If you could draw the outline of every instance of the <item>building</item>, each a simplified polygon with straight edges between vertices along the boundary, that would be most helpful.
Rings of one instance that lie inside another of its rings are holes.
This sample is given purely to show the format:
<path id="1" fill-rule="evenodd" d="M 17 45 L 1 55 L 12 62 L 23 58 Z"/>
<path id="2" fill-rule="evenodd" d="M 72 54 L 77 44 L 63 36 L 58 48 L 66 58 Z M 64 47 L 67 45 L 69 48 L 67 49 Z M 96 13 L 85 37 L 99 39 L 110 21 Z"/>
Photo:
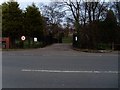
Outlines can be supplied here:
<path id="1" fill-rule="evenodd" d="M 10 41 L 9 37 L 0 37 L 0 48 L 2 48 L 9 49 L 10 47 Z"/>

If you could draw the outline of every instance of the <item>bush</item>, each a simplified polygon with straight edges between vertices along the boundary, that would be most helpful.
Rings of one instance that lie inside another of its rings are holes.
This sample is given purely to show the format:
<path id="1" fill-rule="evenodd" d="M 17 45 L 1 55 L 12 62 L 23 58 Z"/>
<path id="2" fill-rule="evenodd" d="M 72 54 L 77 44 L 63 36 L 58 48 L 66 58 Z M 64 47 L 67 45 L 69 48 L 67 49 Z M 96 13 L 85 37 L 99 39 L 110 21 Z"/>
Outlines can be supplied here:
<path id="1" fill-rule="evenodd" d="M 44 47 L 44 46 L 43 42 L 35 42 L 33 46 L 33 48 L 39 48 Z"/>
<path id="2" fill-rule="evenodd" d="M 110 50 L 111 48 L 111 44 L 107 44 L 101 43 L 97 45 L 97 49 L 100 50 Z"/>

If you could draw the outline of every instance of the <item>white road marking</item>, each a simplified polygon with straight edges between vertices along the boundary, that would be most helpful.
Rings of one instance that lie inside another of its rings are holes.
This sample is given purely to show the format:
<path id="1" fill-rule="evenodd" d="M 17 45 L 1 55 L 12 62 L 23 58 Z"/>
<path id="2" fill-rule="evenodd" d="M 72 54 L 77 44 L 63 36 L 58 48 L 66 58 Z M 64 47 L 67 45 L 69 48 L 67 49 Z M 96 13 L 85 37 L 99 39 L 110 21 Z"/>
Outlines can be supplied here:
<path id="1" fill-rule="evenodd" d="M 56 70 L 46 70 L 32 69 L 23 69 L 20 71 L 25 72 L 47 72 L 60 73 L 112 73 L 110 74 L 114 73 L 112 74 L 118 74 L 118 71 L 70 71 Z"/>

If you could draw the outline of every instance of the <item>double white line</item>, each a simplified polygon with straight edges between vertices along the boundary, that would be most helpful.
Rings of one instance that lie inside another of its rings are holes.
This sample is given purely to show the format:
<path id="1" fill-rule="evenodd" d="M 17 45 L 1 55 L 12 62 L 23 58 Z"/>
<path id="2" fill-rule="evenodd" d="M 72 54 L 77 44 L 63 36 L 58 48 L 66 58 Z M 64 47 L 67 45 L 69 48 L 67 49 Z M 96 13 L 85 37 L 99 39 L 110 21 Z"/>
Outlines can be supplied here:
<path id="1" fill-rule="evenodd" d="M 110 74 L 114 73 L 112 74 L 118 74 L 118 71 L 70 71 L 56 70 L 43 70 L 29 69 L 23 69 L 20 71 L 25 72 L 44 72 L 57 73 L 112 73 Z"/>

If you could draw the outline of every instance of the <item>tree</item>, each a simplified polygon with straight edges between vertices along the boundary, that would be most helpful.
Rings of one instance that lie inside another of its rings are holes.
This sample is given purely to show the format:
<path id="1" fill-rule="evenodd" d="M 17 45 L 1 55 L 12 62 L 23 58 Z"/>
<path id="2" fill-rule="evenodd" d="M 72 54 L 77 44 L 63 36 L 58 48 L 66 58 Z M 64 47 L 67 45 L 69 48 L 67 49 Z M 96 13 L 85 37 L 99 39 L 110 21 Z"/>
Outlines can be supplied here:
<path id="1" fill-rule="evenodd" d="M 118 25 L 120 25 L 120 1 L 118 0 L 115 1 L 117 2 L 111 2 L 109 6 L 110 9 L 114 11 L 112 12 L 114 12 L 117 19 Z"/>
<path id="2" fill-rule="evenodd" d="M 62 10 L 63 7 L 59 5 L 61 4 L 58 2 L 53 2 L 48 5 L 43 5 L 43 8 L 41 8 L 43 12 L 42 11 L 43 16 L 47 17 L 49 20 L 49 24 L 60 24 L 62 22 L 62 18 L 65 16 L 65 12 L 63 11 Z"/>
<path id="3" fill-rule="evenodd" d="M 81 13 L 81 21 L 82 19 L 81 24 L 83 22 L 84 27 L 88 22 L 88 24 L 93 22 L 97 20 L 97 21 L 100 20 L 104 20 L 107 12 L 108 3 L 105 3 L 103 0 L 102 2 L 99 0 L 96 1 L 96 0 L 93 2 L 83 2 L 81 5 L 81 10 L 82 8 Z"/>
<path id="4" fill-rule="evenodd" d="M 82 44 L 81 41 L 82 43 L 81 39 L 82 41 L 84 37 L 82 36 L 86 35 L 84 36 L 89 38 L 91 37 L 88 37 L 87 32 L 82 31 L 83 29 L 83 27 L 88 27 L 88 24 L 92 23 L 93 24 L 92 22 L 99 21 L 97 20 L 103 19 L 101 20 L 105 19 L 106 12 L 107 8 L 108 5 L 104 2 L 100 2 L 100 0 L 98 0 L 94 2 L 85 2 L 81 0 L 72 1 L 72 0 L 65 1 L 63 0 L 66 8 L 67 6 L 70 12 L 71 10 L 71 12 L 73 16 L 75 28 L 76 32 L 77 30 L 78 38 L 78 44 L 80 48 L 82 46 L 79 44 Z M 89 28 L 91 28 L 90 26 Z"/>
<path id="5" fill-rule="evenodd" d="M 60 2 L 53 2 L 49 3 L 49 5 L 42 5 L 41 8 L 43 16 L 46 17 L 47 25 L 48 29 L 48 33 L 49 31 L 53 33 L 53 35 L 57 34 L 59 31 L 58 32 L 60 25 L 61 27 L 61 22 L 62 22 L 65 15 L 65 11 L 63 11 L 63 7 Z"/>
<path id="6" fill-rule="evenodd" d="M 118 14 L 119 25 L 120 27 L 120 2 L 117 2 L 116 4 L 117 16 Z"/>
<path id="7" fill-rule="evenodd" d="M 74 23 L 76 32 L 77 30 L 78 38 L 78 47 L 80 47 L 80 33 L 81 35 L 80 31 L 81 27 L 80 22 L 80 11 L 81 7 L 80 9 L 81 0 L 77 0 L 74 2 L 71 0 L 67 1 L 69 2 L 64 1 L 65 5 L 68 7 L 72 14 L 75 22 Z"/>
<path id="8" fill-rule="evenodd" d="M 0 38 L 2 35 L 2 5 L 0 5 Z"/>
<path id="9" fill-rule="evenodd" d="M 29 42 L 29 47 L 30 45 L 30 38 L 32 38 L 37 37 L 39 41 L 41 41 L 44 35 L 44 30 L 43 32 L 44 28 L 44 23 L 43 16 L 42 18 L 40 11 L 39 12 L 39 8 L 36 7 L 34 3 L 32 5 L 27 7 L 25 12 L 24 15 L 25 22 L 24 20 L 25 25 L 24 23 L 24 28 L 26 32 L 25 34 L 28 36 Z"/>
<path id="10" fill-rule="evenodd" d="M 62 4 L 61 6 L 61 2 L 53 2 L 49 3 L 49 5 L 43 5 L 41 6 L 42 14 L 46 19 L 47 25 L 46 24 L 48 35 L 51 34 L 52 36 L 53 37 L 57 39 L 61 38 L 60 34 L 61 32 L 63 19 L 65 16 L 65 12 L 63 8 L 64 8 Z"/>
<path id="11" fill-rule="evenodd" d="M 116 35 L 117 21 L 113 11 L 111 10 L 109 10 L 106 17 L 105 21 L 105 25 L 107 30 L 107 33 L 106 31 L 108 38 L 108 42 L 113 43 L 114 43 Z"/>
<path id="12" fill-rule="evenodd" d="M 6 2 L 2 4 L 2 31 L 3 37 L 10 37 L 11 41 L 11 47 L 13 47 L 14 49 L 15 45 L 15 39 L 19 38 L 23 33 L 23 29 L 22 20 L 23 18 L 22 11 L 19 7 L 19 4 L 16 2 L 11 2 L 13 1 L 9 2 Z"/>

